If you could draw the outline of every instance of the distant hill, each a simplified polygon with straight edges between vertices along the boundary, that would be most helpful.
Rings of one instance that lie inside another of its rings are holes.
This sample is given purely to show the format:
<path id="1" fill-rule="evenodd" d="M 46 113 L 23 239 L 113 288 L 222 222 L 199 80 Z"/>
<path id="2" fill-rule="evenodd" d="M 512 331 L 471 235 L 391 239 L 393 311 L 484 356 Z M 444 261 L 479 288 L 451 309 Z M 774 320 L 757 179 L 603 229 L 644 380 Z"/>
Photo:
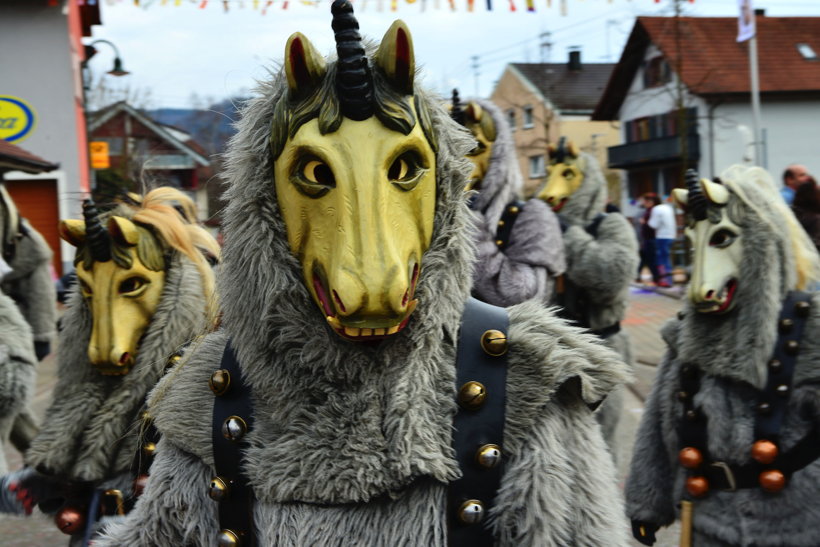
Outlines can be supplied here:
<path id="1" fill-rule="evenodd" d="M 213 104 L 207 110 L 197 109 L 164 108 L 146 111 L 148 115 L 163 124 L 174 126 L 189 133 L 195 141 L 206 149 L 209 154 L 223 153 L 228 139 L 235 133 L 232 123 L 238 119 L 236 105 L 240 105 L 244 98 L 232 98 Z"/>

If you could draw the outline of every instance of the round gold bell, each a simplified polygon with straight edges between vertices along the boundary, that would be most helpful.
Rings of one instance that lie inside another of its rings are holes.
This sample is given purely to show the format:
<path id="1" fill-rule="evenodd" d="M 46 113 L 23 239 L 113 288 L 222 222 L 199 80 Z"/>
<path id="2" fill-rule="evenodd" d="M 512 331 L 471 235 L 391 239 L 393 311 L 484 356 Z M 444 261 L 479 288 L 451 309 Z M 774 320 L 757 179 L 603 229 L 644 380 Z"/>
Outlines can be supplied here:
<path id="1" fill-rule="evenodd" d="M 506 335 L 500 331 L 496 330 L 488 330 L 482 335 L 481 344 L 484 351 L 491 356 L 500 356 L 506 353 L 508 345 Z"/>
<path id="2" fill-rule="evenodd" d="M 775 493 L 781 491 L 784 487 L 786 483 L 785 475 L 780 471 L 775 469 L 763 471 L 759 476 L 759 482 L 763 490 L 770 493 Z"/>
<path id="3" fill-rule="evenodd" d="M 700 466 L 703 462 L 703 457 L 701 451 L 693 447 L 685 447 L 679 451 L 679 463 L 685 468 L 690 469 L 694 469 Z"/>
<path id="4" fill-rule="evenodd" d="M 142 445 L 142 452 L 145 457 L 152 457 L 156 450 L 156 443 L 148 441 Z"/>
<path id="5" fill-rule="evenodd" d="M 86 519 L 83 511 L 75 507 L 69 507 L 71 506 L 62 508 L 55 516 L 55 523 L 60 531 L 69 535 L 73 535 L 82 532 L 85 526 Z"/>
<path id="6" fill-rule="evenodd" d="M 241 541 L 239 535 L 235 532 L 229 529 L 223 529 L 218 533 L 217 538 L 217 543 L 218 547 L 241 547 Z"/>
<path id="7" fill-rule="evenodd" d="M 488 469 L 498 466 L 501 462 L 502 454 L 500 447 L 495 444 L 485 444 L 478 449 L 476 453 L 476 462 L 481 466 Z"/>
<path id="8" fill-rule="evenodd" d="M 182 357 L 180 354 L 173 354 L 168 360 L 167 365 L 166 363 L 166 368 L 171 368 L 173 367 L 181 361 Z"/>
<path id="9" fill-rule="evenodd" d="M 464 408 L 470 410 L 475 410 L 479 408 L 484 404 L 487 394 L 485 386 L 479 382 L 475 381 L 469 381 L 460 388 L 458 395 L 458 403 Z"/>
<path id="10" fill-rule="evenodd" d="M 685 487 L 688 493 L 695 498 L 704 496 L 709 490 L 709 482 L 704 476 L 695 476 L 694 477 L 690 477 L 686 480 Z"/>
<path id="11" fill-rule="evenodd" d="M 457 515 L 460 522 L 467 525 L 476 524 L 482 521 L 485 512 L 483 503 L 479 500 L 471 499 L 466 501 L 459 507 Z"/>
<path id="12" fill-rule="evenodd" d="M 209 485 L 208 496 L 213 500 L 219 502 L 223 501 L 228 498 L 230 491 L 229 482 L 221 477 L 217 476 L 212 478 Z"/>
<path id="13" fill-rule="evenodd" d="M 222 433 L 225 438 L 233 442 L 236 442 L 242 439 L 247 432 L 248 428 L 246 422 L 240 416 L 233 415 L 224 420 L 222 427 Z"/>
<path id="14" fill-rule="evenodd" d="M 778 455 L 778 448 L 776 444 L 767 440 L 757 440 L 752 446 L 751 455 L 754 460 L 762 464 L 767 465 L 774 462 Z"/>
<path id="15" fill-rule="evenodd" d="M 230 387 L 231 379 L 229 371 L 225 369 L 219 369 L 212 374 L 209 380 L 209 387 L 216 396 L 220 396 L 226 393 Z"/>

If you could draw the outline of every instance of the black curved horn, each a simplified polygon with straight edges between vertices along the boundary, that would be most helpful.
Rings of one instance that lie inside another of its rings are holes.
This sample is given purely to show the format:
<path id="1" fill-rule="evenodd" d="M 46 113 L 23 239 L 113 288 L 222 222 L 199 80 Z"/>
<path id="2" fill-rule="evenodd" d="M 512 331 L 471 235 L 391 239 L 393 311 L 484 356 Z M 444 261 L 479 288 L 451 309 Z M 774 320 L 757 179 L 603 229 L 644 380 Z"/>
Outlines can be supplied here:
<path id="1" fill-rule="evenodd" d="M 464 110 L 462 109 L 459 95 L 458 91 L 455 87 L 452 91 L 452 102 L 450 114 L 451 114 L 451 118 L 462 126 L 466 125 L 465 114 Z"/>
<path id="2" fill-rule="evenodd" d="M 93 260 L 99 262 L 104 262 L 111 259 L 111 240 L 110 235 L 104 226 L 100 223 L 98 210 L 91 199 L 86 199 L 83 203 L 83 214 L 86 226 L 86 243 L 88 246 Z"/>
<path id="3" fill-rule="evenodd" d="M 707 218 L 707 214 L 708 202 L 706 197 L 702 191 L 698 174 L 694 169 L 688 169 L 685 175 L 688 191 L 687 210 L 697 222 Z"/>
<path id="4" fill-rule="evenodd" d="M 335 0 L 330 8 L 333 16 L 332 27 L 334 31 L 338 57 L 336 77 L 336 84 L 342 113 L 345 117 L 357 121 L 365 120 L 372 116 L 375 110 L 373 84 L 368 62 L 359 32 L 358 22 L 353 14 L 353 8 L 349 0 Z"/>
<path id="5" fill-rule="evenodd" d="M 557 146 L 550 159 L 554 159 L 556 164 L 557 163 L 559 164 L 564 163 L 567 153 L 567 137 L 563 136 L 559 138 Z"/>

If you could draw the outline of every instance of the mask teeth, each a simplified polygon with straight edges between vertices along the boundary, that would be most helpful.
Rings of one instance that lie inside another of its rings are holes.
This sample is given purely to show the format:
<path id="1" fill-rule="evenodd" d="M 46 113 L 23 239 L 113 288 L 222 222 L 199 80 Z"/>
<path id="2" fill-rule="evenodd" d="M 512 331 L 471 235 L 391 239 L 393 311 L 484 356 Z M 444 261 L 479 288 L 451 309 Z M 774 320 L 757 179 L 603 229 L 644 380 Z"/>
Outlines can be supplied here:
<path id="1" fill-rule="evenodd" d="M 335 0 L 330 8 L 333 16 L 332 27 L 334 31 L 338 57 L 336 77 L 336 84 L 342 112 L 345 117 L 357 121 L 361 121 L 367 119 L 373 115 L 375 110 L 374 105 L 373 83 L 359 32 L 359 25 L 353 13 L 353 8 L 349 0 Z"/>
<path id="2" fill-rule="evenodd" d="M 693 169 L 688 169 L 686 173 L 685 177 L 689 193 L 688 192 L 687 208 L 689 212 L 696 221 L 700 221 L 706 219 L 707 215 L 707 209 L 708 205 L 707 200 L 701 189 L 698 173 Z"/>
<path id="3" fill-rule="evenodd" d="M 94 203 L 91 199 L 86 199 L 83 203 L 83 211 L 86 227 L 86 243 L 90 249 L 93 260 L 99 262 L 104 262 L 111 259 L 111 241 L 109 233 L 101 224 L 99 218 L 99 214 Z"/>
<path id="4" fill-rule="evenodd" d="M 457 89 L 452 89 L 452 102 L 451 115 L 452 119 L 461 125 L 465 125 L 465 114 L 463 108 L 462 110 L 459 94 Z"/>

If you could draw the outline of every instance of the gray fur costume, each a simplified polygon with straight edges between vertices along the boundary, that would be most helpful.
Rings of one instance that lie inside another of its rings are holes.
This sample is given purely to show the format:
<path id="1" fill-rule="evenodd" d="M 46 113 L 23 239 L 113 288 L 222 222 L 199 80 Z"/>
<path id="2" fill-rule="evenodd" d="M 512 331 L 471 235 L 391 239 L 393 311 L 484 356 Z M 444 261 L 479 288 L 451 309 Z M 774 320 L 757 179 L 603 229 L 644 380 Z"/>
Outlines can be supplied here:
<path id="1" fill-rule="evenodd" d="M 191 260 L 177 252 L 170 255 L 160 303 L 140 343 L 134 366 L 126 376 L 104 376 L 89 363 L 88 348 L 92 325 L 91 312 L 76 283 L 72 289 L 60 331 L 58 380 L 53 392 L 53 401 L 47 411 L 40 431 L 25 456 L 25 462 L 39 471 L 69 481 L 87 483 L 99 488 L 118 488 L 127 496 L 131 493 L 134 476 L 131 466 L 138 447 L 139 412 L 144 407 L 146 396 L 165 371 L 170 356 L 207 327 L 206 305 L 200 272 Z M 114 211 L 118 216 L 131 217 L 127 209 Z"/>
<path id="2" fill-rule="evenodd" d="M 8 471 L 4 448 L 4 444 L 8 442 L 13 425 L 18 416 L 27 411 L 27 405 L 34 392 L 36 358 L 33 349 L 31 330 L 12 299 L 0 292 L 0 475 Z"/>
<path id="3" fill-rule="evenodd" d="M 545 303 L 552 297 L 554 278 L 564 273 L 566 266 L 559 222 L 556 216 L 544 202 L 538 199 L 527 200 L 517 217 L 513 229 L 503 250 L 496 244 L 498 224 L 506 207 L 513 201 L 522 199 L 523 185 L 510 129 L 501 111 L 490 101 L 473 99 L 491 118 L 498 134 L 492 145 L 489 167 L 471 206 L 477 218 L 477 257 L 473 281 L 473 295 L 480 300 L 499 306 L 510 306 L 532 298 Z"/>
<path id="4" fill-rule="evenodd" d="M 609 213 L 599 224 L 595 238 L 584 229 L 604 210 L 607 193 L 606 182 L 597 160 L 589 154 L 581 153 L 579 158 L 584 176 L 581 185 L 560 210 L 558 216 L 566 226 L 563 238 L 567 263 L 566 278 L 577 286 L 585 290 L 588 298 L 587 309 L 591 330 L 603 329 L 623 320 L 626 312 L 630 283 L 638 263 L 638 245 L 634 230 L 627 219 L 619 213 Z M 598 412 L 598 417 L 607 443 L 615 454 L 615 434 L 623 403 L 623 394 L 619 389 L 608 397 Z M 606 344 L 620 354 L 624 362 L 631 368 L 633 364 L 631 346 L 628 334 L 622 330 L 604 340 Z"/>
<path id="5" fill-rule="evenodd" d="M 795 260 L 790 248 L 790 236 L 782 218 L 772 214 L 766 223 L 747 209 L 742 209 L 740 221 L 743 251 L 735 308 L 722 315 L 699 314 L 688 299 L 681 319 L 671 321 L 661 331 L 668 347 L 646 405 L 637 436 L 626 491 L 629 518 L 665 526 L 677 519 L 679 501 L 683 495 L 686 472 L 678 462 L 679 441 L 676 429 L 684 411 L 679 399 L 681 366 L 694 364 L 702 371 L 701 386 L 694 400 L 707 418 L 708 449 L 713 460 L 742 465 L 749 462 L 754 435 L 757 392 L 766 382 L 766 371 L 777 337 L 777 325 L 783 297 L 796 285 Z M 694 504 L 694 544 L 698 547 L 723 546 L 804 547 L 820 545 L 820 500 L 820 459 L 792 475 L 784 490 L 772 495 L 759 488 L 740 489 L 734 492 L 712 491 Z M 785 452 L 820 422 L 820 295 L 813 294 L 810 315 L 801 340 L 786 418 L 781 431 L 780 449 Z M 769 197 L 746 189 L 746 193 L 762 211 L 770 211 L 770 200 L 779 198 L 775 190 Z"/>
<path id="6" fill-rule="evenodd" d="M 52 258 L 52 252 L 42 235 L 29 225 L 25 219 L 19 217 L 16 207 L 5 189 L 0 190 L 0 241 L 5 249 L 13 249 L 10 255 L 5 258 L 12 271 L 2 278 L 1 290 L 15 301 L 31 327 L 34 342 L 38 343 L 38 353 L 48 352 L 48 347 L 56 333 L 56 290 L 49 269 L 49 264 Z M 40 359 L 46 355 L 40 354 Z"/>
<path id="7" fill-rule="evenodd" d="M 149 408 L 162 434 L 147 489 L 125 521 L 110 527 L 95 546 L 215 545 L 218 528 L 217 504 L 206 495 L 213 470 L 211 419 L 214 398 L 207 381 L 218 366 L 229 336 L 253 395 L 255 420 L 244 461 L 256 498 L 254 517 L 258 545 L 446 545 L 445 484 L 459 475 L 450 442 L 455 409 L 455 345 L 463 305 L 469 294 L 473 251 L 468 230 L 471 221 L 463 190 L 470 165 L 462 158 L 472 145 L 441 107 L 431 106 L 432 126 L 438 139 L 437 198 L 432 245 L 425 253 L 416 295 L 420 301 L 406 329 L 376 345 L 351 343 L 334 334 L 303 283 L 300 263 L 291 253 L 273 187 L 273 165 L 269 144 L 271 116 L 286 87 L 281 73 L 247 104 L 228 153 L 229 204 L 225 214 L 225 247 L 218 285 L 223 311 L 222 331 L 206 336 L 153 391 Z M 599 400 L 630 374 L 611 352 L 532 302 L 510 308 L 508 402 L 505 437 L 506 469 L 492 519 L 500 545 L 627 545 L 613 467 L 587 403 Z M 438 103 L 416 90 L 416 99 Z"/>

